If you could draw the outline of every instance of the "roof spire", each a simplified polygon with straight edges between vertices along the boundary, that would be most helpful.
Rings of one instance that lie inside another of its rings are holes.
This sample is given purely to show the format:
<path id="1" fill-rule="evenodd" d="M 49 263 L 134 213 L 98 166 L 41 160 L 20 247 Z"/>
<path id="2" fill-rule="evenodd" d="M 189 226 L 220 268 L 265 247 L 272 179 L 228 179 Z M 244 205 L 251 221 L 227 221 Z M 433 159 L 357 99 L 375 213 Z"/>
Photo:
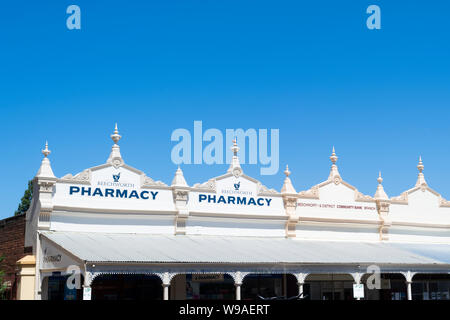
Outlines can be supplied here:
<path id="1" fill-rule="evenodd" d="M 418 178 L 416 184 L 416 186 L 427 185 L 427 183 L 425 179 L 424 175 L 422 171 L 423 171 L 424 167 L 421 156 L 419 156 L 419 162 L 417 166 L 417 168 L 419 171 Z"/>
<path id="2" fill-rule="evenodd" d="M 241 169 L 239 160 L 238 155 L 239 148 L 237 144 L 237 139 L 236 136 L 233 140 L 233 145 L 231 148 L 233 155 L 231 163 L 229 168 L 227 172 L 232 173 L 237 177 L 241 175 L 242 173 L 242 169 Z"/>
<path id="3" fill-rule="evenodd" d="M 48 157 L 49 154 L 50 156 L 51 152 L 48 148 L 48 141 L 46 141 L 45 148 L 46 149 L 42 150 L 42 155 L 43 153 L 44 157 Z"/>
<path id="4" fill-rule="evenodd" d="M 117 123 L 116 122 L 114 131 L 110 138 L 114 141 L 110 155 L 107 161 L 107 163 L 111 163 L 113 166 L 118 167 L 123 164 L 123 162 L 120 151 L 120 148 L 118 144 L 119 140 L 123 137 L 119 134 Z"/>
<path id="5" fill-rule="evenodd" d="M 114 132 L 111 136 L 111 137 L 115 144 L 117 144 L 120 139 L 122 138 L 121 135 L 119 135 L 117 123 L 115 123 L 115 128 Z"/>
<path id="6" fill-rule="evenodd" d="M 181 187 L 188 187 L 182 171 L 179 165 L 178 168 L 176 171 L 175 176 L 172 182 L 172 185 L 170 186 Z"/>
<path id="7" fill-rule="evenodd" d="M 36 177 L 41 178 L 55 178 L 55 177 L 50 164 L 50 159 L 49 161 L 48 157 L 51 153 L 51 152 L 48 148 L 48 142 L 46 142 L 45 147 L 46 148 L 41 151 L 44 156 L 42 160 L 41 165 L 37 174 Z"/>
<path id="8" fill-rule="evenodd" d="M 337 162 L 338 158 L 336 155 L 335 151 L 335 147 L 333 145 L 332 150 L 332 156 L 331 154 L 330 159 L 333 165 Z"/>
<path id="9" fill-rule="evenodd" d="M 285 177 L 290 177 L 288 176 L 292 173 L 289 171 L 288 165 L 286 165 L 286 170 L 285 168 L 284 174 L 287 176 Z"/>
<path id="10" fill-rule="evenodd" d="M 297 193 L 294 187 L 293 187 L 291 179 L 289 177 L 291 173 L 289 170 L 288 165 L 286 165 L 286 169 L 285 169 L 284 173 L 286 176 L 283 186 L 281 190 L 281 193 L 294 194 L 296 194 Z"/>
<path id="11" fill-rule="evenodd" d="M 379 176 L 377 179 L 378 184 L 376 192 L 374 196 L 374 199 L 377 200 L 389 200 L 389 198 L 384 190 L 383 185 L 382 186 L 383 179 L 381 175 L 381 171 L 379 172 Z"/>
<path id="12" fill-rule="evenodd" d="M 377 181 L 380 185 L 383 181 L 383 179 L 381 175 L 381 171 L 379 171 L 379 178 L 378 176 Z"/>
<path id="13" fill-rule="evenodd" d="M 331 180 L 335 178 L 336 177 L 340 177 L 340 176 L 336 163 L 338 159 L 338 158 L 336 155 L 334 146 L 333 145 L 332 152 L 332 153 L 330 157 L 332 164 L 329 177 L 328 179 Z"/>

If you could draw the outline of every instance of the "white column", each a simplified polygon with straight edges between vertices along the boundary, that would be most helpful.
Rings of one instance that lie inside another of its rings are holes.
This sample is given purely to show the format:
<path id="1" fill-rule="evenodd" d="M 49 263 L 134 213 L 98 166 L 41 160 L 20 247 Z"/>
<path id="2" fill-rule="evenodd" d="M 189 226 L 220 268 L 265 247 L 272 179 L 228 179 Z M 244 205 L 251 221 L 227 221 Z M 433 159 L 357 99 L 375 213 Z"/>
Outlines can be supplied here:
<path id="1" fill-rule="evenodd" d="M 169 300 L 169 288 L 171 280 L 170 274 L 167 272 L 166 272 L 161 275 L 163 290 L 163 300 Z"/>
<path id="2" fill-rule="evenodd" d="M 242 283 L 238 282 L 235 283 L 236 293 L 236 300 L 241 300 L 241 287 Z"/>
<path id="3" fill-rule="evenodd" d="M 169 300 L 169 288 L 170 284 L 168 284 L 164 283 L 163 286 L 163 300 Z"/>
<path id="4" fill-rule="evenodd" d="M 298 288 L 298 293 L 300 297 L 303 295 L 303 290 L 304 282 L 297 282 Z"/>
<path id="5" fill-rule="evenodd" d="M 243 277 L 245 277 L 246 273 L 244 273 L 244 274 L 239 271 L 237 271 L 232 275 L 234 280 L 235 290 L 236 300 L 241 300 L 241 288 L 243 281 Z"/>
<path id="6" fill-rule="evenodd" d="M 415 273 L 409 271 L 405 273 L 402 274 L 404 275 L 406 279 L 407 293 L 407 300 L 412 300 L 412 279 Z"/>
<path id="7" fill-rule="evenodd" d="M 308 273 L 298 273 L 293 275 L 297 278 L 298 292 L 299 296 L 303 296 L 302 295 L 304 292 L 304 286 L 306 278 L 308 275 Z"/>
<path id="8" fill-rule="evenodd" d="M 412 300 L 412 281 L 406 281 L 407 287 L 407 300 Z"/>

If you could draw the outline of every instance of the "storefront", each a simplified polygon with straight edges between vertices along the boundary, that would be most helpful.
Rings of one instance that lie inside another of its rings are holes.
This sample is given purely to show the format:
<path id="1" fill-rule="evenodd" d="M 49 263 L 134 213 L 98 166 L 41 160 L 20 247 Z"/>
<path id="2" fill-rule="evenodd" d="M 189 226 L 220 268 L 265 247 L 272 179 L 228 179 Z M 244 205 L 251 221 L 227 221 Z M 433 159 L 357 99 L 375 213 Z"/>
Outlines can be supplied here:
<path id="1" fill-rule="evenodd" d="M 363 285 L 361 299 L 388 300 L 421 299 L 449 299 L 450 245 L 450 203 L 428 186 L 423 173 L 424 166 L 421 159 L 418 166 L 419 172 L 416 185 L 399 196 L 389 198 L 383 188 L 381 175 L 374 196 L 365 195 L 343 180 L 336 165 L 337 157 L 333 148 L 331 169 L 327 180 L 307 190 L 297 193 L 286 169 L 281 191 L 267 188 L 257 180 L 244 174 L 239 162 L 237 142 L 231 147 L 234 155 L 228 171 L 203 183 L 188 185 L 179 167 L 170 185 L 152 178 L 125 163 L 118 144 L 121 137 L 116 129 L 112 136 L 114 143 L 107 163 L 57 178 L 50 165 L 48 146 L 43 150 L 44 158 L 34 181 L 33 203 L 27 213 L 26 246 L 31 246 L 36 260 L 34 299 L 91 299 L 114 300 L 193 299 L 287 299 L 299 296 L 315 300 L 346 300 L 356 298 L 355 292 Z M 370 286 L 376 276 L 376 289 Z"/>

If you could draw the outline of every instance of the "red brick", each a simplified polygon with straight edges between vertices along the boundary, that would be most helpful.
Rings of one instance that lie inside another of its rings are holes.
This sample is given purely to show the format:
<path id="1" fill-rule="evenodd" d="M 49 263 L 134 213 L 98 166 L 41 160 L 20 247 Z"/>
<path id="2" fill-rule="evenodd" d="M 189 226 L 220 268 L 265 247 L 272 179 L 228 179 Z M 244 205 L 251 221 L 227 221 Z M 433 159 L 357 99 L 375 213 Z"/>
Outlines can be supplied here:
<path id="1" fill-rule="evenodd" d="M 0 220 L 0 256 L 4 256 L 4 260 L 0 265 L 0 270 L 4 271 L 5 273 L 4 281 L 10 281 L 12 285 L 11 290 L 9 290 L 7 298 L 11 299 L 15 299 L 17 283 L 16 270 L 16 262 L 29 253 L 29 247 L 26 251 L 24 247 L 25 233 L 25 227 L 26 223 L 25 218 L 25 214 Z"/>

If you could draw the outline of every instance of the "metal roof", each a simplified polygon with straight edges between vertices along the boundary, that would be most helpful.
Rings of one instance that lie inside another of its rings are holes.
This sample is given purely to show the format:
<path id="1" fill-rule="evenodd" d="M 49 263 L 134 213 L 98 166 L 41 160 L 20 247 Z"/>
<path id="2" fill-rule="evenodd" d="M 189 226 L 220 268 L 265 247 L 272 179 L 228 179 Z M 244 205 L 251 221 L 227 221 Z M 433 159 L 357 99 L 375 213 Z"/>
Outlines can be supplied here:
<path id="1" fill-rule="evenodd" d="M 122 234 L 100 233 L 60 232 L 42 232 L 45 237 L 70 252 L 81 260 L 93 262 L 126 262 L 149 263 L 212 263 L 261 264 L 284 263 L 313 264 L 408 264 L 412 265 L 421 264 L 450 264 L 450 245 L 436 245 L 377 243 L 359 242 L 315 241 L 281 238 L 257 237 L 174 235 Z"/>

